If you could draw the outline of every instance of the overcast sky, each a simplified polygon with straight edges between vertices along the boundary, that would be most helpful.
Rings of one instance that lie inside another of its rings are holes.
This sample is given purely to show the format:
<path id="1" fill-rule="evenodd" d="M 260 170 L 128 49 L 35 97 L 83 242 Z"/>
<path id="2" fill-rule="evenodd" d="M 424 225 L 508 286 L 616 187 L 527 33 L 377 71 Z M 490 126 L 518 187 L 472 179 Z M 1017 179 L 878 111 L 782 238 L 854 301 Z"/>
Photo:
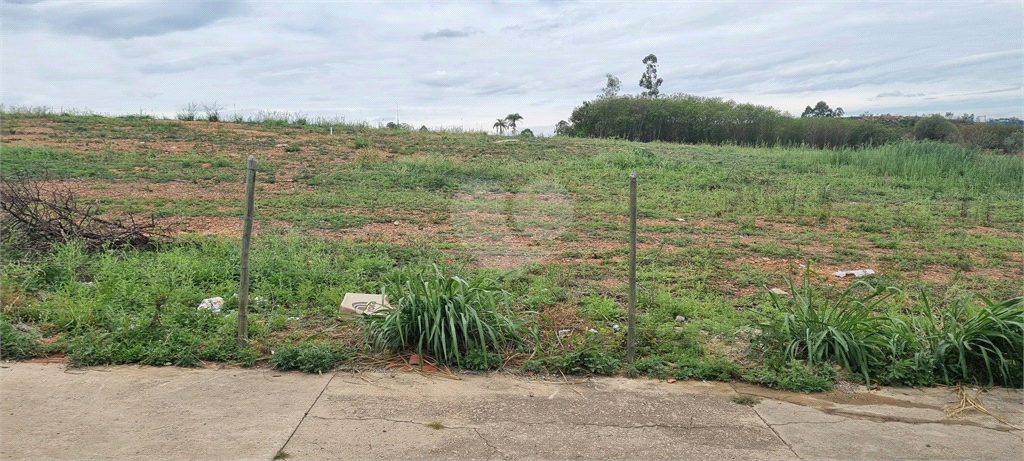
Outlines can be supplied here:
<path id="1" fill-rule="evenodd" d="M 3 1 L 2 5 L 2 103 L 6 106 L 42 106 L 81 109 L 112 115 L 139 113 L 172 117 L 191 102 L 222 107 L 222 116 L 249 116 L 260 111 L 282 111 L 373 123 L 396 121 L 418 126 L 489 130 L 496 119 L 516 111 L 525 118 L 518 125 L 548 134 L 582 102 L 599 95 L 609 72 L 622 79 L 622 93 L 637 94 L 645 55 L 656 54 L 662 94 L 685 93 L 769 105 L 798 116 L 806 106 L 822 100 L 849 113 L 970 113 L 991 117 L 1024 117 L 1024 7 L 1020 1 L 994 2 L 666 2 L 370 2 L 117 2 Z"/>

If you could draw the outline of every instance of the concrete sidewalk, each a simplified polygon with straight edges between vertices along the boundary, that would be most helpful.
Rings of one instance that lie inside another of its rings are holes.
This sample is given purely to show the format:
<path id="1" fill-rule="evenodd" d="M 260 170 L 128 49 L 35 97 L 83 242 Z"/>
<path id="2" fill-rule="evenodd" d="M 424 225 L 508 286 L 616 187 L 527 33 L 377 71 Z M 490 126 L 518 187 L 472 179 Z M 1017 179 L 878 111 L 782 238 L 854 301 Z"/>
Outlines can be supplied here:
<path id="1" fill-rule="evenodd" d="M 2 363 L 0 373 L 0 460 L 88 459 L 221 460 L 248 459 L 414 459 L 994 459 L 1021 460 L 1024 453 L 1024 409 L 1022 391 L 997 389 L 980 395 L 982 406 L 1003 421 L 975 409 L 948 418 L 942 409 L 959 403 L 959 396 L 949 388 L 840 391 L 811 395 L 783 392 L 738 383 L 668 382 L 616 378 L 552 381 L 500 374 L 447 376 L 395 371 L 312 375 L 260 369 L 190 369 L 129 366 L 71 369 L 61 364 Z M 732 402 L 737 393 L 762 397 L 752 407 Z"/>

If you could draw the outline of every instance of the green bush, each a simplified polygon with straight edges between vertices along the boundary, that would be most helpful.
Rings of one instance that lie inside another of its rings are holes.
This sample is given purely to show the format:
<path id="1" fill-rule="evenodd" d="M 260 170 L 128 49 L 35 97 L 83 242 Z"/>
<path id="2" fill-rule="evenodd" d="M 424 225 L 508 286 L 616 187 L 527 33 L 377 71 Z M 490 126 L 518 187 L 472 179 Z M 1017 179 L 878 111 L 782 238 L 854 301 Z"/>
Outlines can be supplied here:
<path id="1" fill-rule="evenodd" d="M 503 363 L 501 355 L 481 349 L 474 349 L 465 354 L 462 366 L 464 369 L 481 371 L 499 368 Z"/>
<path id="2" fill-rule="evenodd" d="M 1016 131 L 1006 137 L 1003 141 L 1002 147 L 1004 151 L 1011 153 L 1017 152 L 1018 153 L 1024 149 L 1024 131 Z"/>
<path id="3" fill-rule="evenodd" d="M 369 337 L 375 346 L 395 351 L 412 349 L 421 355 L 426 354 L 444 363 L 451 363 L 463 366 L 466 353 L 475 350 L 499 351 L 511 344 L 517 343 L 524 329 L 509 310 L 509 295 L 492 280 L 483 277 L 468 281 L 456 276 L 445 276 L 435 265 L 432 271 L 423 272 L 411 270 L 397 272 L 389 279 L 384 291 L 393 307 L 375 314 L 362 317 Z M 490 360 L 485 356 L 485 366 L 490 366 Z"/>
<path id="4" fill-rule="evenodd" d="M 618 303 L 614 300 L 605 296 L 595 294 L 584 297 L 581 301 L 582 305 L 579 310 L 581 316 L 595 322 L 600 322 L 619 321 L 625 319 L 626 311 L 620 307 Z"/>
<path id="5" fill-rule="evenodd" d="M 833 382 L 837 375 L 837 371 L 828 365 L 818 366 L 809 366 L 794 360 L 782 367 L 776 369 L 770 368 L 762 368 L 750 371 L 742 375 L 742 380 L 775 388 L 809 393 L 827 391 L 834 387 Z"/>
<path id="6" fill-rule="evenodd" d="M 742 371 L 739 365 L 735 364 L 724 358 L 711 356 L 700 359 L 689 357 L 684 357 L 677 361 L 675 370 L 673 376 L 678 379 L 693 379 L 727 381 L 741 377 Z"/>
<path id="7" fill-rule="evenodd" d="M 934 140 L 941 141 L 951 137 L 957 133 L 957 129 L 954 124 L 940 115 L 936 114 L 931 116 L 920 119 L 914 126 L 914 135 L 916 140 Z"/>
<path id="8" fill-rule="evenodd" d="M 307 343 L 300 345 L 289 345 L 276 350 L 271 360 L 273 367 L 280 370 L 299 370 L 309 373 L 319 373 L 331 370 L 340 362 L 349 358 L 347 354 L 329 345 L 313 343 Z"/>
<path id="9" fill-rule="evenodd" d="M 630 377 L 637 377 L 641 375 L 646 375 L 653 378 L 663 379 L 668 376 L 667 361 L 659 356 L 655 355 L 638 359 L 626 367 L 625 374 Z"/>
<path id="10" fill-rule="evenodd" d="M 0 318 L 0 359 L 11 360 L 21 360 L 31 358 L 39 355 L 43 351 L 40 345 L 36 340 L 36 336 L 28 332 L 24 332 L 19 330 L 13 326 L 4 318 Z"/>
<path id="11" fill-rule="evenodd" d="M 552 362 L 552 366 L 550 367 L 567 374 L 573 374 L 589 372 L 600 375 L 611 375 L 617 373 L 621 366 L 621 361 L 612 353 L 600 351 L 596 348 L 589 347 L 566 353 Z"/>

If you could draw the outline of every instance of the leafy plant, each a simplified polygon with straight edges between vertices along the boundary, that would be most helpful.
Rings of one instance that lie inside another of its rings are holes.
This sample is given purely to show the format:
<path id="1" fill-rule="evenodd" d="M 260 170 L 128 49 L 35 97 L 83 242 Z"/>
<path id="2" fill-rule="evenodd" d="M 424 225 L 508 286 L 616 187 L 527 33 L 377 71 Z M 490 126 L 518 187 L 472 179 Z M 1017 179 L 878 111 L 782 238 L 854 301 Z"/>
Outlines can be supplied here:
<path id="1" fill-rule="evenodd" d="M 569 352 L 554 360 L 549 368 L 554 368 L 568 374 L 572 374 L 584 372 L 589 372 L 600 375 L 612 375 L 620 370 L 621 362 L 614 354 L 601 351 L 594 347 L 585 347 L 585 348 Z"/>
<path id="2" fill-rule="evenodd" d="M 318 373 L 331 370 L 336 366 L 338 362 L 348 358 L 347 354 L 329 345 L 313 343 L 308 343 L 300 345 L 291 345 L 282 347 L 275 352 L 271 360 L 273 367 L 280 370 L 292 370 L 296 369 L 310 373 Z"/>
<path id="3" fill-rule="evenodd" d="M 707 357 L 703 359 L 698 359 L 690 357 L 685 357 L 677 362 L 673 376 L 678 379 L 693 379 L 727 381 L 740 377 L 742 371 L 739 366 L 722 357 Z"/>
<path id="4" fill-rule="evenodd" d="M 840 294 L 836 301 L 830 301 L 821 296 L 811 285 L 812 272 L 809 263 L 801 286 L 797 287 L 792 280 L 788 280 L 792 296 L 788 303 L 778 295 L 770 291 L 772 303 L 782 313 L 781 317 L 761 325 L 764 333 L 777 342 L 785 360 L 806 359 L 811 366 L 824 365 L 833 361 L 842 365 L 847 369 L 858 372 L 870 383 L 869 358 L 886 344 L 876 324 L 884 319 L 874 314 L 874 308 L 892 293 L 887 289 L 875 289 L 863 281 L 856 282 Z M 859 298 L 854 294 L 858 288 L 866 288 L 870 293 Z"/>
<path id="5" fill-rule="evenodd" d="M 1024 357 L 1024 298 L 1017 297 L 998 303 L 982 298 L 986 306 L 979 309 L 970 307 L 965 299 L 942 313 L 942 327 L 938 334 L 933 347 L 934 361 L 948 384 L 952 378 L 967 381 L 984 381 L 989 385 L 1000 384 L 1021 387 Z"/>
<path id="6" fill-rule="evenodd" d="M 35 336 L 28 332 L 21 331 L 13 326 L 4 318 L 0 318 L 0 359 L 15 360 L 20 360 L 38 356 L 42 350 L 41 346 L 36 340 Z"/>
<path id="7" fill-rule="evenodd" d="M 654 355 L 641 358 L 628 365 L 625 370 L 625 374 L 630 377 L 637 377 L 641 375 L 646 375 L 654 378 L 663 379 L 668 376 L 667 363 L 661 356 Z"/>
<path id="8" fill-rule="evenodd" d="M 500 367 L 502 363 L 502 359 L 499 354 L 487 351 L 483 349 L 472 349 L 465 355 L 462 367 L 469 370 L 487 370 Z"/>
<path id="9" fill-rule="evenodd" d="M 388 281 L 384 291 L 393 307 L 361 318 L 366 322 L 366 332 L 377 347 L 393 350 L 413 349 L 421 355 L 426 354 L 442 362 L 463 365 L 467 353 L 474 350 L 501 350 L 508 345 L 519 342 L 522 326 L 508 309 L 510 296 L 491 279 L 481 277 L 468 281 L 456 276 L 447 276 L 435 265 L 432 271 L 415 271 L 411 269 L 396 272 Z M 483 365 L 490 367 L 491 357 L 484 355 Z"/>
<path id="10" fill-rule="evenodd" d="M 797 391 L 806 393 L 828 391 L 834 387 L 833 382 L 837 375 L 837 371 L 830 366 L 812 366 L 793 360 L 784 366 L 777 369 L 769 368 L 762 368 L 749 371 L 743 374 L 742 379 L 748 382 L 765 385 L 774 388 Z"/>
<path id="11" fill-rule="evenodd" d="M 581 316 L 596 322 L 604 322 L 621 320 L 625 318 L 626 313 L 615 300 L 601 295 L 593 294 L 582 299 L 582 305 L 579 310 Z"/>

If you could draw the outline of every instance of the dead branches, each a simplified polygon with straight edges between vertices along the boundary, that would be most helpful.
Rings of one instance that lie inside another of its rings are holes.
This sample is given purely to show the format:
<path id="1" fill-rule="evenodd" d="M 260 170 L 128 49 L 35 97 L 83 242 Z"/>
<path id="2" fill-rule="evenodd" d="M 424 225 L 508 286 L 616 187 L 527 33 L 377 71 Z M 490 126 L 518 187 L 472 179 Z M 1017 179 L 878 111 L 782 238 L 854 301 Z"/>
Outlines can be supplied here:
<path id="1" fill-rule="evenodd" d="M 169 240 L 166 230 L 159 227 L 153 218 L 139 220 L 130 213 L 123 217 L 109 219 L 102 216 L 98 206 L 81 203 L 72 189 L 66 185 L 54 185 L 32 180 L 20 179 L 0 181 L 0 207 L 2 211 L 5 230 L 22 236 L 27 249 L 44 251 L 54 244 L 71 240 L 81 240 L 87 249 L 125 248 L 152 249 L 159 243 Z"/>

